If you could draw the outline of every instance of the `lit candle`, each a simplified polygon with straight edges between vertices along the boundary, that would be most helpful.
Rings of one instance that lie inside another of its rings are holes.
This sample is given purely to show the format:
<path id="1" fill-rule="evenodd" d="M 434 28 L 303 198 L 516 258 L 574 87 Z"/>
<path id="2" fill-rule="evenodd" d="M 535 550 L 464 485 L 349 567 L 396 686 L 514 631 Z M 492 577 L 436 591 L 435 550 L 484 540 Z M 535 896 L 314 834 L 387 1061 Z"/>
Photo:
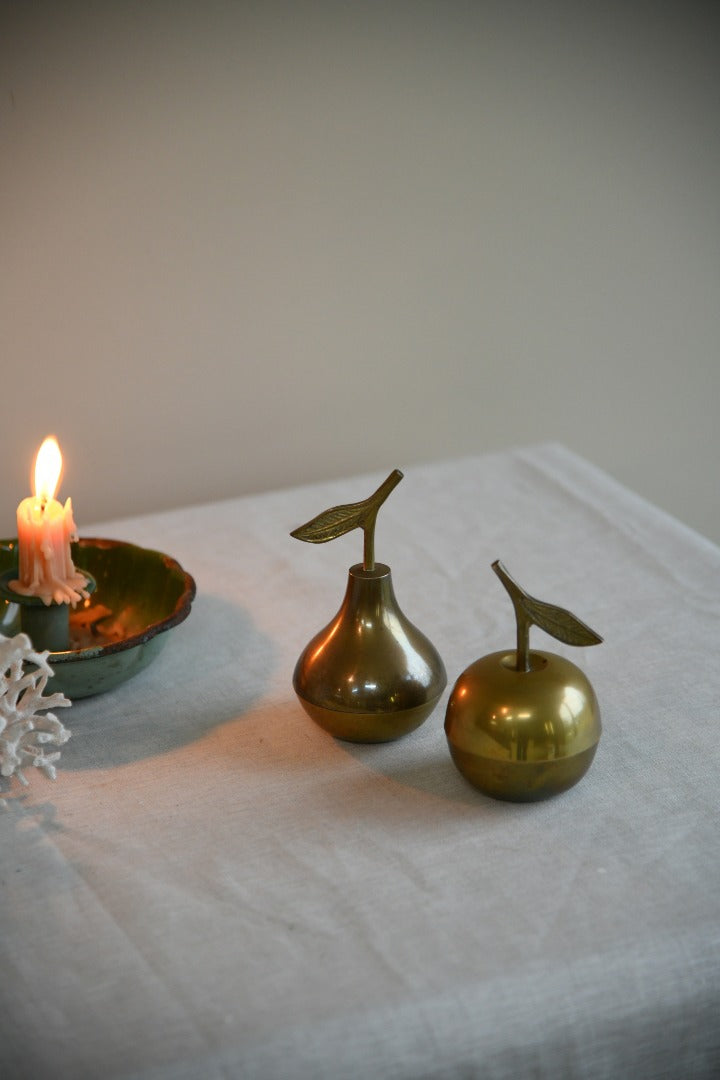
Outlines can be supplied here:
<path id="1" fill-rule="evenodd" d="M 54 498 L 62 469 L 62 456 L 55 437 L 48 437 L 42 444 L 36 458 L 34 496 L 24 499 L 17 508 L 18 554 L 19 569 L 18 580 L 9 582 L 9 587 L 20 595 L 39 597 L 47 605 L 53 602 L 75 604 L 87 595 L 85 577 L 75 569 L 71 555 L 70 542 L 77 538 L 70 497 L 63 505 Z"/>

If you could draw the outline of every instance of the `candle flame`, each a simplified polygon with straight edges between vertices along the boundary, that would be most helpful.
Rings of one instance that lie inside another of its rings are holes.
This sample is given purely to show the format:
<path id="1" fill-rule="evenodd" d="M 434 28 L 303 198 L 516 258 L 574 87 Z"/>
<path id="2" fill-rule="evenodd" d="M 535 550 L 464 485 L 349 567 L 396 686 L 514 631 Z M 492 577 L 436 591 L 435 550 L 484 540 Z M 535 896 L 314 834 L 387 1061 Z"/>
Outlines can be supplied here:
<path id="1" fill-rule="evenodd" d="M 60 478 L 62 470 L 62 455 L 58 443 L 54 436 L 48 436 L 41 445 L 36 458 L 35 467 L 35 497 L 43 502 L 49 501 L 54 497 Z"/>

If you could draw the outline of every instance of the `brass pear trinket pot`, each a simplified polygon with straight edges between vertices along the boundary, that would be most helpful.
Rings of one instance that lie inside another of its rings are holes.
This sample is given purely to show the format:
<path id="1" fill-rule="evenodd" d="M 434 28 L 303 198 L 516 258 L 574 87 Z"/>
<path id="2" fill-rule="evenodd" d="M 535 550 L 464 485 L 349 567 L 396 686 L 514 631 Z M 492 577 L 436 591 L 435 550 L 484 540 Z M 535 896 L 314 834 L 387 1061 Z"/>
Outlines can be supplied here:
<path id="1" fill-rule="evenodd" d="M 404 615 L 394 594 L 390 567 L 375 562 L 374 539 L 377 511 L 404 475 L 396 468 L 370 497 L 364 501 L 330 508 L 292 532 L 292 537 L 312 543 L 324 543 L 360 527 L 364 534 L 364 559 L 349 569 L 347 587 L 342 605 L 333 620 L 312 638 L 297 661 L 293 678 L 294 689 L 303 708 L 318 725 L 337 738 L 360 743 L 388 742 L 415 730 L 431 713 L 447 684 L 444 663 L 433 645 Z"/>
<path id="2" fill-rule="evenodd" d="M 484 793 L 499 799 L 520 802 L 540 800 L 569 789 L 581 779 L 591 765 L 601 733 L 600 711 L 594 690 L 583 672 L 563 656 L 529 649 L 529 629 L 534 624 L 567 645 L 584 646 L 598 644 L 603 640 L 589 627 L 566 610 L 530 597 L 513 579 L 499 560 L 491 565 L 512 599 L 517 625 L 517 648 L 488 654 L 469 666 L 459 677 L 449 697 L 444 728 L 453 761 L 468 781 Z"/>

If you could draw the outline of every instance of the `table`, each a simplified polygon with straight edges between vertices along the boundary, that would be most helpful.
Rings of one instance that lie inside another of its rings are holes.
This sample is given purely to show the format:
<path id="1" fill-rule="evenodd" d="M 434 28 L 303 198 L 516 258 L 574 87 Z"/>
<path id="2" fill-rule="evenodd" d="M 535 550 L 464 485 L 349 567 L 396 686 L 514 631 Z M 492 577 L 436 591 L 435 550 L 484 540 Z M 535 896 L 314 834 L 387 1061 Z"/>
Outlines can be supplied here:
<path id="1" fill-rule="evenodd" d="M 449 688 L 423 728 L 393 744 L 362 746 L 334 741 L 305 716 L 292 692 L 292 666 L 307 641 L 340 607 L 349 566 L 362 557 L 357 531 L 322 547 L 292 541 L 289 531 L 330 505 L 364 498 L 386 474 L 375 474 L 92 526 L 80 532 L 123 539 L 169 552 L 195 576 L 198 592 L 190 618 L 169 634 L 163 652 L 145 672 L 104 696 L 79 701 L 61 715 L 74 736 L 64 749 L 56 783 L 34 775 L 27 795 L 0 814 L 0 986 L 0 1076 L 37 1078 L 303 1078 L 708 1077 L 720 1074 L 719 550 L 560 445 L 550 444 L 410 468 L 377 519 L 376 556 L 391 565 L 399 605 L 439 648 L 448 670 Z M 512 610 L 489 565 L 498 556 L 531 593 L 571 609 L 606 638 L 601 647 L 572 650 L 534 630 L 533 642 L 573 658 L 591 678 L 601 703 L 604 731 L 594 763 L 580 785 L 550 801 L 522 806 L 490 800 L 470 787 L 451 763 L 442 727 L 447 696 L 461 670 L 482 653 L 514 644 Z"/>

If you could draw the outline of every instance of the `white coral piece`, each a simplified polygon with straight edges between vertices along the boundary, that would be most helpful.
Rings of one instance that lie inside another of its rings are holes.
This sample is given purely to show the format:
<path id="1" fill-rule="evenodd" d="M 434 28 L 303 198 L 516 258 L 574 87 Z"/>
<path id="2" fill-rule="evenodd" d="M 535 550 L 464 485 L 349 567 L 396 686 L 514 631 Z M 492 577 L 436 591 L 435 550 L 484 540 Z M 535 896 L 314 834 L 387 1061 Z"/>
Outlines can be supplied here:
<path id="1" fill-rule="evenodd" d="M 27 634 L 21 633 L 12 638 L 7 638 L 0 634 L 0 778 L 11 778 L 14 774 L 25 787 L 29 783 L 22 770 L 29 766 L 40 768 L 51 780 L 56 778 L 55 762 L 60 758 L 60 751 L 46 752 L 46 746 L 61 746 L 69 740 L 70 733 L 49 709 L 71 706 L 71 702 L 61 692 L 43 696 L 48 679 L 54 674 L 48 662 L 49 651 L 35 652 Z M 25 664 L 35 665 L 28 671 Z"/>

